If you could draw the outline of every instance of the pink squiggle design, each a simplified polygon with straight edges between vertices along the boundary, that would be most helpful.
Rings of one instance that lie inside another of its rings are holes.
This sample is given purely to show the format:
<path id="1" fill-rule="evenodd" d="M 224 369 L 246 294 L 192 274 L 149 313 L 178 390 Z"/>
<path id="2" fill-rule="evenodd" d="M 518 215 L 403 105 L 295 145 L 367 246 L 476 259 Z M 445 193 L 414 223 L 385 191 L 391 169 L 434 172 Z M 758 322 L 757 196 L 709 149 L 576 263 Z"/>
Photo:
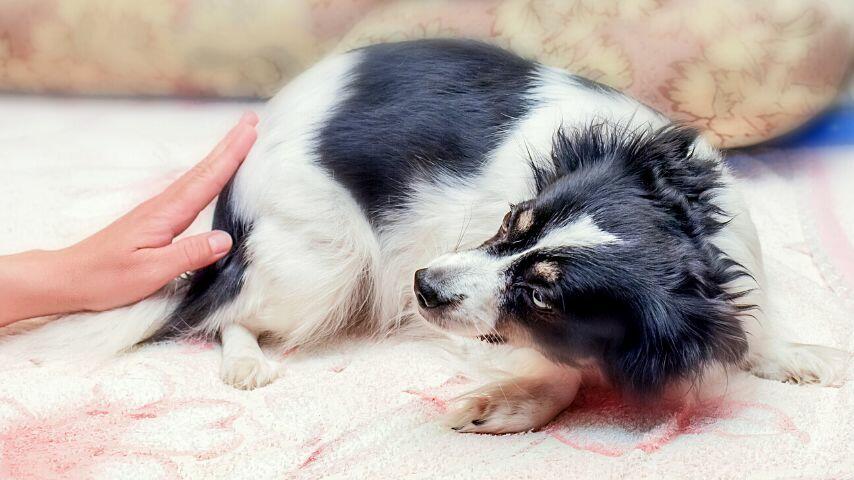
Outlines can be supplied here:
<path id="1" fill-rule="evenodd" d="M 623 402 L 618 395 L 605 389 L 588 389 L 562 417 L 545 429 L 546 437 L 536 439 L 531 446 L 541 443 L 546 438 L 551 438 L 572 448 L 611 457 L 619 457 L 633 450 L 639 450 L 652 454 L 680 437 L 688 435 L 710 434 L 718 436 L 743 438 L 764 435 L 791 435 L 803 443 L 809 442 L 809 435 L 797 428 L 791 418 L 780 409 L 763 403 L 727 400 L 722 397 L 706 401 L 697 405 L 666 405 L 658 410 L 650 410 Z M 595 432 L 591 435 L 590 428 L 597 430 L 615 425 L 619 426 L 620 434 L 626 441 L 610 442 L 596 438 Z M 729 431 L 724 423 L 728 420 L 738 420 L 766 431 L 760 433 L 742 433 Z M 770 420 L 759 420 L 750 417 L 749 413 L 758 411 L 770 415 Z M 640 437 L 632 441 L 633 436 Z"/>
<path id="2" fill-rule="evenodd" d="M 308 452 L 295 471 L 290 473 L 286 478 L 319 478 L 343 472 L 350 464 L 358 462 L 359 457 L 370 453 L 354 451 L 343 455 L 338 452 L 339 447 L 348 442 L 360 432 L 368 430 L 367 426 L 376 419 L 369 419 L 353 426 L 333 437 L 327 439 L 323 427 L 318 427 L 315 433 L 302 445 Z M 439 385 L 422 390 L 409 389 L 403 392 L 414 396 L 413 400 L 402 405 L 389 412 L 383 416 L 395 416 L 404 411 L 411 411 L 413 407 L 421 403 L 425 403 L 439 413 L 445 411 L 439 406 L 444 404 L 439 392 L 447 388 L 468 383 L 469 379 L 461 375 L 457 375 L 448 379 Z M 333 464 L 321 462 L 334 453 L 339 453 Z M 324 466 L 328 468 L 321 473 L 320 471 Z M 424 421 L 433 421 L 429 419 Z"/>
<path id="3" fill-rule="evenodd" d="M 321 427 L 318 432 L 318 433 L 302 444 L 304 448 L 312 448 L 311 452 L 299 466 L 298 469 L 302 470 L 314 463 L 332 446 L 340 442 L 342 437 L 337 438 L 331 442 L 323 443 L 323 430 Z"/>
<path id="4" fill-rule="evenodd" d="M 463 375 L 455 375 L 439 385 L 434 387 L 422 390 L 410 389 L 404 390 L 404 393 L 416 396 L 424 403 L 430 406 L 441 414 L 447 412 L 448 408 L 448 402 L 441 397 L 445 395 L 445 391 L 449 387 L 466 384 L 471 380 Z"/>
<path id="5" fill-rule="evenodd" d="M 854 290 L 854 249 L 848 236 L 834 212 L 835 201 L 832 195 L 833 187 L 828 174 L 825 162 L 816 157 L 810 164 L 807 171 L 810 188 L 810 203 L 812 207 L 810 213 L 814 222 L 816 236 L 828 258 L 830 265 L 824 265 L 839 274 L 843 283 L 847 285 L 848 291 Z M 826 278 L 828 272 L 821 265 L 817 265 L 819 272 Z M 839 284 L 835 279 L 824 278 L 829 285 Z"/>
<path id="6" fill-rule="evenodd" d="M 171 456 L 191 456 L 199 460 L 207 460 L 235 450 L 243 441 L 243 437 L 234 430 L 234 423 L 244 412 L 243 406 L 224 400 L 191 398 L 179 400 L 172 399 L 174 384 L 166 375 L 157 382 L 165 386 L 165 396 L 139 406 L 131 405 L 123 401 L 110 401 L 99 383 L 92 388 L 91 400 L 72 408 L 45 416 L 33 415 L 15 399 L 1 398 L 0 403 L 12 406 L 21 415 L 0 432 L 0 477 L 29 479 L 52 478 L 88 478 L 100 466 L 108 462 L 131 463 L 150 461 L 156 463 L 168 478 L 178 478 L 178 469 Z M 144 440 L 135 440 L 128 436 L 141 427 L 141 422 L 168 420 L 170 414 L 178 414 L 212 408 L 225 410 L 210 421 L 193 427 L 202 435 L 210 431 L 226 432 L 225 438 L 213 444 L 197 448 L 164 448 Z"/>
<path id="7" fill-rule="evenodd" d="M 405 393 L 414 395 L 419 398 L 423 402 L 431 406 L 440 413 L 445 413 L 448 407 L 446 402 L 442 399 L 436 396 L 422 391 L 408 389 L 403 391 Z"/>

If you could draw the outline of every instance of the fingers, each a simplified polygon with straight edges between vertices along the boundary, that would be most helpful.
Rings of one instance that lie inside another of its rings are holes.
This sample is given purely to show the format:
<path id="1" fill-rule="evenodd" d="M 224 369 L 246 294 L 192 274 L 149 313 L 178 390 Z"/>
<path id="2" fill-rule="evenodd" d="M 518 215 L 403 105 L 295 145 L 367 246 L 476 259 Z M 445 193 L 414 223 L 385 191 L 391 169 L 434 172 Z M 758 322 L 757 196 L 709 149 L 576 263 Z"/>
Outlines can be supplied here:
<path id="1" fill-rule="evenodd" d="M 186 272 L 200 269 L 213 263 L 225 256 L 232 246 L 232 238 L 224 231 L 213 231 L 182 239 L 167 246 L 150 251 L 151 259 L 156 265 L 156 272 L 168 281 Z"/>
<path id="2" fill-rule="evenodd" d="M 237 131 L 239 126 L 243 124 L 247 124 L 253 127 L 257 125 L 259 120 L 257 114 L 251 111 L 248 111 L 243 114 L 238 122 L 215 147 L 209 154 L 206 159 L 220 155 L 232 139 Z"/>
<path id="3" fill-rule="evenodd" d="M 257 137 L 255 126 L 258 122 L 257 115 L 248 111 L 238 123 L 214 149 L 209 155 L 167 188 L 164 192 L 154 199 L 151 206 L 160 213 L 167 212 L 174 234 L 178 234 L 186 229 L 200 212 L 216 197 L 235 173 L 249 152 Z"/>

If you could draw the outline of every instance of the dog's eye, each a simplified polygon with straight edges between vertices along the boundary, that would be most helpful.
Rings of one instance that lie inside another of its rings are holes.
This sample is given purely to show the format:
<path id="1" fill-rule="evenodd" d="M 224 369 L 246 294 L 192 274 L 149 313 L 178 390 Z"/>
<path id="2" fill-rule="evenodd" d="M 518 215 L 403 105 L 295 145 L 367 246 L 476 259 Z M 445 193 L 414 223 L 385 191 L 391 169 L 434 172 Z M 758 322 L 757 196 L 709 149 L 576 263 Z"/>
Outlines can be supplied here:
<path id="1" fill-rule="evenodd" d="M 552 309 L 551 305 L 547 302 L 542 293 L 537 289 L 533 289 L 531 293 L 531 298 L 533 303 L 538 309 L 545 310 L 550 310 Z"/>

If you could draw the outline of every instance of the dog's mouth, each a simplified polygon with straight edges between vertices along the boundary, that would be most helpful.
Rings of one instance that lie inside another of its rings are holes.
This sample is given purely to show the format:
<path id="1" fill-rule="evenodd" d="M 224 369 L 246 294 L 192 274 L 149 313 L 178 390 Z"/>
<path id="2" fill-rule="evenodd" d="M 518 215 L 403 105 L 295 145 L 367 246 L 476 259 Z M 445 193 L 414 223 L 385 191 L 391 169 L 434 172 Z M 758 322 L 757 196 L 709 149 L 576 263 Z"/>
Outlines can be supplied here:
<path id="1" fill-rule="evenodd" d="M 470 338 L 474 338 L 487 343 L 494 344 L 503 344 L 507 343 L 507 339 L 502 335 L 495 333 L 483 334 L 475 327 L 450 318 L 447 314 L 449 308 L 442 308 L 438 309 L 434 308 L 426 309 L 418 305 L 418 315 L 434 328 L 444 332 Z"/>

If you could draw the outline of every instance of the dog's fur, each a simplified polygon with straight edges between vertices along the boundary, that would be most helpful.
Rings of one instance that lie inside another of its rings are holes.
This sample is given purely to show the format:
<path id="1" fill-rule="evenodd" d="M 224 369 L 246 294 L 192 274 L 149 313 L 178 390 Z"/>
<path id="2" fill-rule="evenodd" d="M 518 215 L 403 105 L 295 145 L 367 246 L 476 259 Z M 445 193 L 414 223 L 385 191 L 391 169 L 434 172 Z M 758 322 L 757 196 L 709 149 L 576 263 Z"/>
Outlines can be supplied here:
<path id="1" fill-rule="evenodd" d="M 277 365 L 265 358 L 257 343 L 258 335 L 271 335 L 286 348 L 324 340 L 350 330 L 387 333 L 420 317 L 443 329 L 513 345 L 511 378 L 473 393 L 450 418 L 455 430 L 479 432 L 515 432 L 542 426 L 573 401 L 584 368 L 598 369 L 618 388 L 643 396 L 660 394 L 668 385 L 694 381 L 710 368 L 738 366 L 775 380 L 830 384 L 840 380 L 832 350 L 781 342 L 769 330 L 774 320 L 763 316 L 761 253 L 751 219 L 718 152 L 689 129 L 671 123 L 662 115 L 607 87 L 479 43 L 437 40 L 379 45 L 330 58 L 300 76 L 271 101 L 259 127 L 259 140 L 241 169 L 219 198 L 213 226 L 231 233 L 236 246 L 223 260 L 139 304 L 98 315 L 74 315 L 3 345 L 31 356 L 59 349 L 67 359 L 123 350 L 146 338 L 160 340 L 185 335 L 220 336 L 223 346 L 222 378 L 240 388 L 257 388 L 275 380 Z"/>

